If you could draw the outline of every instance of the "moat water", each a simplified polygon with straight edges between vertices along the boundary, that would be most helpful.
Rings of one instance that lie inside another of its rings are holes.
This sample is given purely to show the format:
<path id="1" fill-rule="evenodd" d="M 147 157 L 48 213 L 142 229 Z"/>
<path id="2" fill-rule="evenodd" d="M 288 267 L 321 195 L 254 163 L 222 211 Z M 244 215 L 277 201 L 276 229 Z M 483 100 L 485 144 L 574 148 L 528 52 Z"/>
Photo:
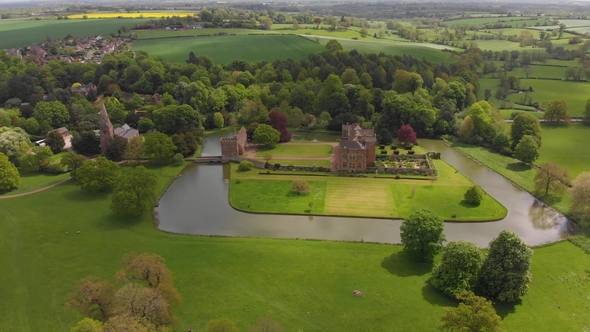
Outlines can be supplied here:
<path id="1" fill-rule="evenodd" d="M 229 169 L 227 165 L 201 165 L 188 166 L 161 199 L 156 210 L 160 230 L 186 234 L 256 237 L 314 239 L 400 243 L 400 220 L 373 219 L 369 218 L 278 215 L 244 213 L 233 209 L 228 202 L 229 182 Z M 575 224 L 498 174 L 480 165 L 438 140 L 420 140 L 420 145 L 428 150 L 441 152 L 442 159 L 473 180 L 508 209 L 508 214 L 503 220 L 491 222 L 473 223 L 445 222 L 445 232 L 447 240 L 467 240 L 484 248 L 501 230 L 509 230 L 515 232 L 529 245 L 538 245 L 562 239 L 576 232 Z M 220 137 L 233 135 L 233 131 L 216 133 L 207 137 L 202 152 L 203 156 L 220 155 Z M 325 133 L 296 133 L 294 140 L 321 141 L 335 141 L 339 136 Z M 424 207 L 429 208 L 426 201 Z"/>

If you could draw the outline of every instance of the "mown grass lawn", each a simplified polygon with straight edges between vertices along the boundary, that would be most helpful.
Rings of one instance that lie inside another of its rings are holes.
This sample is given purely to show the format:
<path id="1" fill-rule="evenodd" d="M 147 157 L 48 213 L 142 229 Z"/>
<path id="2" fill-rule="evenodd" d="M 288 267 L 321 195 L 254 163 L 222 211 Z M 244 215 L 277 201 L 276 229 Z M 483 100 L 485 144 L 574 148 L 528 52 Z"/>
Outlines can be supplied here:
<path id="1" fill-rule="evenodd" d="M 42 188 L 50 185 L 70 177 L 70 173 L 58 174 L 53 174 L 33 172 L 29 172 L 20 170 L 21 184 L 15 189 L 7 191 L 0 191 L 0 196 L 9 196 L 14 195 L 21 194 Z"/>
<path id="2" fill-rule="evenodd" d="M 287 172 L 263 174 L 267 172 L 254 169 L 247 172 L 238 172 L 236 165 L 232 165 L 230 188 L 230 204 L 237 209 L 252 212 L 275 212 L 295 214 L 309 214 L 309 203 L 313 202 L 312 215 L 330 215 L 393 218 L 406 218 L 414 212 L 422 208 L 430 209 L 446 220 L 478 221 L 502 219 L 506 214 L 506 209 L 490 196 L 486 196 L 480 206 L 473 206 L 462 201 L 464 193 L 473 183 L 442 160 L 435 161 L 439 172 L 438 180 L 433 182 L 428 180 L 384 178 L 355 178 L 331 176 L 315 176 L 307 173 Z M 304 179 L 312 186 L 312 192 L 307 195 L 295 195 L 289 190 L 294 179 Z"/>
<path id="3" fill-rule="evenodd" d="M 331 164 L 329 160 L 299 160 L 277 159 L 273 159 L 269 161 L 269 163 L 274 164 L 278 163 L 282 165 L 288 165 L 307 166 L 311 166 L 315 165 L 319 167 L 325 167 L 330 168 Z"/>
<path id="4" fill-rule="evenodd" d="M 281 157 L 286 159 L 291 158 L 330 158 L 332 154 L 333 145 L 318 143 L 297 143 L 293 144 L 287 143 L 282 143 L 270 148 L 262 148 L 256 153 L 256 157 L 263 157 L 270 154 L 272 157 L 277 159 Z"/>
<path id="5" fill-rule="evenodd" d="M 120 219 L 109 212 L 110 194 L 95 195 L 83 192 L 71 182 L 44 192 L 0 203 L 0 264 L 3 268 L 0 278 L 0 316 L 0 331 L 68 331 L 82 316 L 64 305 L 76 282 L 90 274 L 113 281 L 115 272 L 121 268 L 120 259 L 127 252 L 156 253 L 164 257 L 182 297 L 180 305 L 174 308 L 177 318 L 173 329 L 177 331 L 204 331 L 207 321 L 228 316 L 243 330 L 248 330 L 262 315 L 271 316 L 289 331 L 436 331 L 444 307 L 456 305 L 454 301 L 426 285 L 431 266 L 413 261 L 401 253 L 402 246 L 378 244 L 317 241 L 206 237 L 171 234 L 155 231 L 150 216 L 129 220 Z M 504 318 L 504 327 L 510 331 L 545 330 L 579 331 L 585 327 L 590 318 L 586 305 L 589 290 L 587 281 L 583 281 L 584 266 L 590 266 L 590 257 L 571 244 L 564 242 L 535 250 L 532 267 L 533 281 L 521 304 L 501 307 L 499 312 Z M 158 174 L 160 190 L 179 173 L 180 167 L 166 167 L 162 169 L 151 168 Z M 357 289 L 363 292 L 362 298 L 353 296 L 352 291 Z"/>

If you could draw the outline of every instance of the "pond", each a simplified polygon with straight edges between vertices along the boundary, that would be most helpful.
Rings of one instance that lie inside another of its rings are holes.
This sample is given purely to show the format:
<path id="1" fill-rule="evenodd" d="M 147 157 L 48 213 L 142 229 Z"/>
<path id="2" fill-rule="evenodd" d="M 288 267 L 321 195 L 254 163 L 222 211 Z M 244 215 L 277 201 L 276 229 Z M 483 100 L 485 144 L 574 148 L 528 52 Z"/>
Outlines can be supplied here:
<path id="1" fill-rule="evenodd" d="M 228 202 L 229 184 L 226 179 L 229 175 L 228 165 L 189 165 L 172 185 L 161 199 L 156 210 L 160 230 L 189 234 L 255 237 L 315 239 L 393 243 L 400 243 L 400 220 L 336 217 L 300 216 L 244 213 L 233 209 Z M 501 221 L 481 223 L 460 223 L 446 222 L 445 227 L 446 240 L 468 240 L 483 248 L 502 230 L 510 230 L 516 233 L 529 245 L 536 245 L 559 240 L 575 232 L 575 225 L 566 218 L 545 205 L 501 176 L 480 165 L 449 147 L 441 141 L 431 140 L 421 140 L 419 144 L 429 150 L 441 152 L 443 159 L 484 188 L 491 195 L 508 208 L 508 216 Z M 216 133 L 207 137 L 204 144 L 203 155 L 220 155 L 219 137 L 234 135 L 232 131 Z M 314 137 L 311 133 L 305 133 L 308 140 L 325 140 L 332 141 L 332 135 L 326 136 L 322 134 Z M 426 201 L 424 207 L 429 208 Z"/>

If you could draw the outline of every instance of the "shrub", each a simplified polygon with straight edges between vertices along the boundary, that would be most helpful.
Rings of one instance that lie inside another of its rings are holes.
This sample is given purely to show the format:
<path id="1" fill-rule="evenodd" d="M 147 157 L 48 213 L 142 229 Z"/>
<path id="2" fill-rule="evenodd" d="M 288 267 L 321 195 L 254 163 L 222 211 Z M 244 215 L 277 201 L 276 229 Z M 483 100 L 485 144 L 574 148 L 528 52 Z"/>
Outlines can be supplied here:
<path id="1" fill-rule="evenodd" d="M 324 167 L 323 166 L 319 166 L 318 169 L 319 172 L 323 172 L 324 171 Z"/>
<path id="2" fill-rule="evenodd" d="M 275 163 L 274 166 L 275 169 L 279 169 L 281 166 L 281 164 L 277 163 Z"/>
<path id="3" fill-rule="evenodd" d="M 385 149 L 385 145 L 381 144 L 380 147 L 381 150 Z"/>
<path id="4" fill-rule="evenodd" d="M 409 151 L 408 152 L 409 155 L 414 155 L 415 153 L 415 151 L 411 150 Z"/>
<path id="5" fill-rule="evenodd" d="M 391 145 L 391 149 L 394 150 L 398 149 L 397 148 L 397 146 L 395 145 Z"/>
<path id="6" fill-rule="evenodd" d="M 301 180 L 297 179 L 299 180 L 294 180 L 292 184 L 291 189 L 294 193 L 301 195 L 307 194 L 311 192 L 311 186 L 305 180 Z"/>
<path id="7" fill-rule="evenodd" d="M 411 149 L 412 151 L 413 147 L 412 145 L 408 145 L 404 147 L 406 148 L 405 149 L 410 151 Z"/>
<path id="8" fill-rule="evenodd" d="M 387 151 L 385 150 L 381 150 L 380 153 L 383 154 L 387 154 Z"/>
<path id="9" fill-rule="evenodd" d="M 399 155 L 400 153 L 400 151 L 398 150 L 394 150 L 393 153 L 395 155 Z"/>
<path id="10" fill-rule="evenodd" d="M 475 205 L 479 205 L 483 199 L 485 195 L 485 193 L 481 187 L 477 185 L 470 187 L 466 192 L 464 196 L 465 201 L 471 204 Z"/>
<path id="11" fill-rule="evenodd" d="M 238 166 L 238 170 L 243 172 L 251 170 L 253 166 L 253 163 L 249 161 L 245 160 L 243 161 L 241 161 Z"/>

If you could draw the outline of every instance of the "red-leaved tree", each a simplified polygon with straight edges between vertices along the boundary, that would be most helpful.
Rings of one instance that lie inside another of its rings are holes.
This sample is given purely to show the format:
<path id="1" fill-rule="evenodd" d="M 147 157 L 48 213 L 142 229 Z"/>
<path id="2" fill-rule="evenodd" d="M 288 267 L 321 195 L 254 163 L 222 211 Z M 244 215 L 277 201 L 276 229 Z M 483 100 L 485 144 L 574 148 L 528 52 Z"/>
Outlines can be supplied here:
<path id="1" fill-rule="evenodd" d="M 405 144 L 403 145 L 412 144 L 416 144 L 417 140 L 416 134 L 412 127 L 409 125 L 403 125 L 399 130 L 397 134 L 397 139 L 400 144 Z"/>
<path id="2" fill-rule="evenodd" d="M 291 140 L 292 134 L 287 130 L 288 123 L 288 119 L 286 115 L 275 109 L 271 111 L 269 115 L 270 119 L 270 125 L 275 129 L 280 132 L 281 137 L 280 138 L 281 141 L 287 141 Z"/>

